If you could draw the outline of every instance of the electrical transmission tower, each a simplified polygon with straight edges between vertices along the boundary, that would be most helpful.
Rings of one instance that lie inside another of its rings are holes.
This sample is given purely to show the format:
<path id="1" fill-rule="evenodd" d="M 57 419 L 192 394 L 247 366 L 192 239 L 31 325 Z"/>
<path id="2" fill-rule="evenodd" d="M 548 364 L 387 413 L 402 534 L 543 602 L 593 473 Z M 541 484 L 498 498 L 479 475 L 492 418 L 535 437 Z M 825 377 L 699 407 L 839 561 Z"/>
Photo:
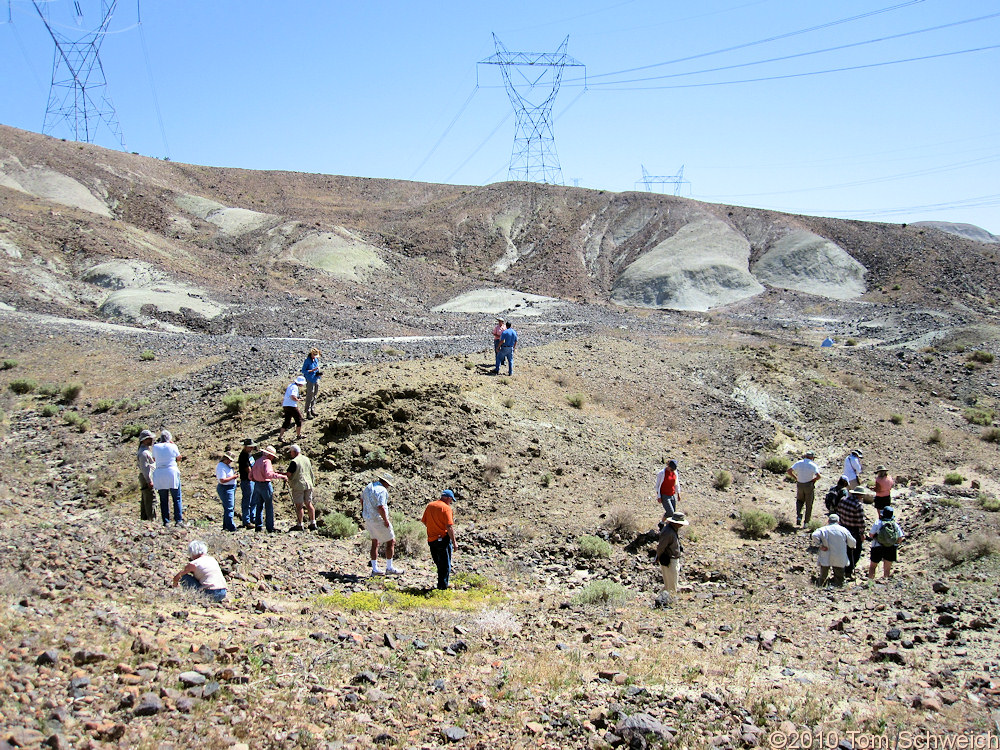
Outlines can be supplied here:
<path id="1" fill-rule="evenodd" d="M 689 180 L 684 179 L 683 175 L 684 171 L 683 164 L 676 175 L 664 176 L 658 176 L 650 175 L 644 166 L 645 165 L 641 165 L 643 178 L 635 183 L 636 186 L 643 185 L 647 192 L 664 192 L 663 187 L 666 185 L 674 185 L 673 195 L 679 196 L 681 192 L 681 188 L 683 184 L 691 185 Z M 654 186 L 659 186 L 659 189 L 654 190 Z"/>
<path id="2" fill-rule="evenodd" d="M 553 131 L 552 108 L 560 87 L 564 70 L 568 67 L 584 67 L 583 64 L 566 54 L 568 35 L 554 53 L 521 53 L 508 51 L 494 33 L 496 53 L 482 61 L 479 65 L 498 65 L 516 117 L 514 141 L 508 172 L 508 179 L 562 185 L 562 174 L 556 150 Z"/>
<path id="3" fill-rule="evenodd" d="M 94 142 L 98 125 L 103 122 L 124 150 L 125 144 L 115 109 L 107 90 L 107 82 L 99 54 L 100 48 L 119 0 L 101 0 L 101 23 L 95 30 L 83 32 L 78 38 L 71 38 L 55 28 L 48 18 L 48 0 L 31 0 L 55 44 L 55 49 L 50 90 L 42 132 L 51 135 L 64 123 L 77 141 Z M 84 20 L 80 0 L 73 0 L 76 25 L 81 28 Z"/>

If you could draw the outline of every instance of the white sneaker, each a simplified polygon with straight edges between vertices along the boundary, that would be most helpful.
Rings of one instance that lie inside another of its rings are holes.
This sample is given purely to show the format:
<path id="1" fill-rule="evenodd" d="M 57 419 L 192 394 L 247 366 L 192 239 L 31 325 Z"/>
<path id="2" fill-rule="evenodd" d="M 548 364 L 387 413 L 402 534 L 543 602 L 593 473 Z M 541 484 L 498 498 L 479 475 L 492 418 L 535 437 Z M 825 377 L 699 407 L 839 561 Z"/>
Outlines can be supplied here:
<path id="1" fill-rule="evenodd" d="M 400 575 L 404 572 L 399 568 L 397 568 L 390 564 L 386 567 L 385 574 L 388 575 Z"/>
<path id="2" fill-rule="evenodd" d="M 377 567 L 372 567 L 370 575 L 373 576 L 382 576 L 386 574 L 383 570 Z"/>

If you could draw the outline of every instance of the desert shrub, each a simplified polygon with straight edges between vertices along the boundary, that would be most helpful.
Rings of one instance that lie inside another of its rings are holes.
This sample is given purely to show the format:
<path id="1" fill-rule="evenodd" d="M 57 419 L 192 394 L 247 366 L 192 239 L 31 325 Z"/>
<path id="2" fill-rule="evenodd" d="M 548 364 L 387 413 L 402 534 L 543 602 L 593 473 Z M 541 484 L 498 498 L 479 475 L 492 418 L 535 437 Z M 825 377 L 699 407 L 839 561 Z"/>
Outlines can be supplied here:
<path id="1" fill-rule="evenodd" d="M 934 428 L 930 434 L 927 439 L 927 443 L 933 445 L 939 445 L 943 443 L 943 436 L 941 430 L 938 428 Z"/>
<path id="2" fill-rule="evenodd" d="M 806 529 L 811 533 L 815 531 L 824 525 L 824 521 L 815 518 L 810 520 L 806 526 Z"/>
<path id="3" fill-rule="evenodd" d="M 60 396 L 62 402 L 68 404 L 74 403 L 76 401 L 83 389 L 83 384 L 78 382 L 73 382 L 66 385 L 61 389 Z"/>
<path id="4" fill-rule="evenodd" d="M 64 413 L 63 418 L 64 422 L 68 425 L 75 426 L 79 432 L 85 432 L 89 430 L 91 426 L 89 420 L 85 418 L 77 412 L 72 411 Z"/>
<path id="5" fill-rule="evenodd" d="M 554 480 L 554 475 L 550 472 L 546 472 L 540 477 L 540 482 L 541 486 L 546 488 L 551 486 Z"/>
<path id="6" fill-rule="evenodd" d="M 47 404 L 42 407 L 40 412 L 43 417 L 51 417 L 57 415 L 59 412 L 59 407 L 53 404 Z"/>
<path id="7" fill-rule="evenodd" d="M 994 410 L 990 409 L 972 408 L 968 408 L 964 410 L 964 417 L 969 423 L 981 426 L 988 426 L 992 425 L 995 414 Z"/>
<path id="8" fill-rule="evenodd" d="M 590 558 L 607 558 L 611 556 L 612 552 L 612 547 L 608 542 L 598 537 L 591 535 L 584 535 L 579 538 L 578 545 L 580 553 L 583 557 Z"/>
<path id="9" fill-rule="evenodd" d="M 242 413 L 246 408 L 250 396 L 238 388 L 231 390 L 223 396 L 222 401 L 223 407 L 226 413 L 234 415 Z"/>
<path id="10" fill-rule="evenodd" d="M 960 473 L 956 472 L 948 472 L 944 477 L 944 484 L 951 486 L 960 485 L 964 482 L 965 478 Z"/>
<path id="11" fill-rule="evenodd" d="M 969 354 L 968 359 L 972 362 L 987 364 L 994 362 L 994 356 L 992 353 L 980 350 L 976 350 Z"/>
<path id="12" fill-rule="evenodd" d="M 732 474 L 726 470 L 721 470 L 716 473 L 713 483 L 714 488 L 720 491 L 725 491 L 732 485 Z"/>
<path id="13" fill-rule="evenodd" d="M 521 628 L 521 624 L 513 614 L 506 610 L 489 607 L 477 613 L 472 620 L 471 625 L 473 631 L 483 636 L 492 637 L 510 635 L 519 632 Z"/>
<path id="14" fill-rule="evenodd" d="M 409 519 L 400 512 L 394 511 L 390 513 L 390 518 L 396 538 L 395 550 L 399 556 L 415 557 L 420 556 L 427 548 L 425 527 L 418 521 Z"/>
<path id="15" fill-rule="evenodd" d="M 338 539 L 350 537 L 358 533 L 359 528 L 352 519 L 340 512 L 335 511 L 327 514 L 322 518 L 322 523 L 319 527 L 319 533 L 323 536 Z"/>
<path id="16" fill-rule="evenodd" d="M 155 353 L 151 350 L 145 350 L 140 353 L 139 357 L 141 361 L 152 361 L 156 359 Z"/>
<path id="17" fill-rule="evenodd" d="M 35 380 L 28 378 L 23 378 L 11 381 L 8 386 L 11 391 L 19 395 L 24 395 L 33 392 L 39 387 Z"/>
<path id="18" fill-rule="evenodd" d="M 858 393 L 866 393 L 866 386 L 861 382 L 861 380 L 852 374 L 845 374 L 842 379 L 843 384 Z"/>
<path id="19" fill-rule="evenodd" d="M 994 534 L 987 534 L 981 532 L 973 535 L 970 539 L 963 541 L 949 535 L 939 535 L 935 541 L 943 557 L 954 565 L 986 557 L 1000 552 L 1000 539 Z"/>
<path id="20" fill-rule="evenodd" d="M 849 346 L 852 347 L 857 346 L 858 342 L 856 339 L 850 338 L 845 342 L 845 346 Z"/>
<path id="21" fill-rule="evenodd" d="M 791 466 L 791 462 L 789 458 L 785 456 L 772 455 L 763 460 L 761 467 L 765 470 L 775 474 L 785 474 Z"/>
<path id="22" fill-rule="evenodd" d="M 901 288 L 900 284 L 893 284 L 891 288 L 893 292 L 894 291 L 898 291 L 902 289 Z"/>
<path id="23" fill-rule="evenodd" d="M 568 404 L 574 408 L 578 409 L 582 409 L 582 408 L 586 402 L 586 396 L 582 393 L 576 393 L 566 397 Z"/>
<path id="24" fill-rule="evenodd" d="M 0 370 L 8 370 L 16 368 L 18 364 L 17 360 L 11 359 L 5 359 L 0 366 Z"/>
<path id="25" fill-rule="evenodd" d="M 54 384 L 43 384 L 38 387 L 39 396 L 52 397 L 59 396 L 61 392 L 61 386 Z"/>
<path id="26" fill-rule="evenodd" d="M 465 361 L 464 366 L 466 370 L 470 370 L 474 369 L 474 364 L 471 362 Z"/>
<path id="27" fill-rule="evenodd" d="M 890 417 L 890 422 L 895 425 L 901 425 L 904 421 L 904 415 L 900 414 L 892 414 Z"/>
<path id="28" fill-rule="evenodd" d="M 996 512 L 1000 511 L 1000 500 L 996 497 L 980 492 L 977 497 L 977 501 L 979 505 L 983 510 L 991 512 Z"/>
<path id="29" fill-rule="evenodd" d="M 95 414 L 108 412 L 114 407 L 116 402 L 111 399 L 100 399 L 94 404 L 93 411 Z"/>
<path id="30" fill-rule="evenodd" d="M 640 522 L 637 513 L 631 508 L 627 506 L 617 506 L 609 510 L 604 522 L 604 526 L 611 534 L 617 534 L 623 538 L 628 538 L 633 537 L 640 531 Z"/>
<path id="31" fill-rule="evenodd" d="M 739 518 L 740 528 L 746 536 L 752 539 L 757 539 L 762 538 L 777 527 L 777 521 L 773 515 L 764 511 L 756 509 L 744 509 L 739 512 Z"/>
<path id="32" fill-rule="evenodd" d="M 937 504 L 941 506 L 947 507 L 956 508 L 960 507 L 961 503 L 957 499 L 949 497 L 942 497 L 944 496 L 936 498 Z"/>
<path id="33" fill-rule="evenodd" d="M 490 460 L 483 465 L 482 473 L 484 481 L 489 485 L 493 485 L 500 477 L 503 471 L 503 464 L 495 460 Z"/>
<path id="34" fill-rule="evenodd" d="M 505 408 L 509 409 L 513 407 L 515 403 L 515 399 L 511 397 L 506 397 L 502 403 Z"/>
<path id="35" fill-rule="evenodd" d="M 631 595 L 628 589 L 618 583 L 607 580 L 598 580 L 592 582 L 575 594 L 572 598 L 572 603 L 578 605 L 619 604 L 629 599 Z"/>
<path id="36" fill-rule="evenodd" d="M 148 429 L 147 425 L 130 423 L 124 425 L 121 430 L 123 442 L 137 438 L 142 431 Z"/>

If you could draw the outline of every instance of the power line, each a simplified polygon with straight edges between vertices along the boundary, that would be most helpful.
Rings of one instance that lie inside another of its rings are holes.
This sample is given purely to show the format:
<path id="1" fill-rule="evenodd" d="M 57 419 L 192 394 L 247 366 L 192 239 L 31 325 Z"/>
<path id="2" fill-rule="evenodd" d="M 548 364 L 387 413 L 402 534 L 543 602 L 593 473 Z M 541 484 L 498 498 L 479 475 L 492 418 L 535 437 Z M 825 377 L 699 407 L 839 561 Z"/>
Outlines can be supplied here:
<path id="1" fill-rule="evenodd" d="M 165 155 L 169 160 L 170 157 L 170 151 L 167 139 L 161 110 L 160 108 L 153 75 L 141 17 L 141 13 L 140 0 L 137 0 L 137 24 L 148 78 L 152 95 L 159 128 L 164 147 Z"/>
<path id="2" fill-rule="evenodd" d="M 478 82 L 465 101 L 461 106 L 456 114 L 421 162 L 413 171 L 408 179 L 412 180 L 415 177 L 431 157 L 447 136 L 471 102 L 479 88 Z"/>
<path id="3" fill-rule="evenodd" d="M 486 144 L 513 115 L 513 111 L 510 111 L 503 117 L 486 137 L 460 165 L 450 174 L 445 178 L 444 182 L 448 183 L 468 163 Z"/>

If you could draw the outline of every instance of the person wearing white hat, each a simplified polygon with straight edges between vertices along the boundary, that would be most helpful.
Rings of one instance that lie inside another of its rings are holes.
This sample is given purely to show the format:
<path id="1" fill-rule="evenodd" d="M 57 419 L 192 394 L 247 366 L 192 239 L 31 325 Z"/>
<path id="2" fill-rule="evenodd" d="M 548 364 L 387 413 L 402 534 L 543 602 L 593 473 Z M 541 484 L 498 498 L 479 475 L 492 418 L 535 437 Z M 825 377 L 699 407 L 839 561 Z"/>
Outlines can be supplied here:
<path id="1" fill-rule="evenodd" d="M 143 430 L 139 436 L 139 446 L 137 454 L 137 460 L 139 471 L 139 481 L 141 493 L 140 516 L 141 520 L 156 520 L 155 501 L 155 494 L 153 485 L 152 474 L 155 467 L 155 461 L 152 454 L 151 447 L 155 438 L 154 434 L 149 430 Z"/>
<path id="2" fill-rule="evenodd" d="M 676 594 L 678 584 L 680 556 L 683 550 L 679 537 L 680 529 L 690 524 L 684 513 L 679 511 L 674 513 L 662 523 L 655 559 L 659 564 L 664 586 L 662 591 L 668 591 L 671 595 Z"/>
<path id="3" fill-rule="evenodd" d="M 863 469 L 861 462 L 864 453 L 859 449 L 853 449 L 845 459 L 842 475 L 848 479 L 849 489 L 854 489 L 859 485 L 861 476 Z"/>
<path id="4" fill-rule="evenodd" d="M 250 469 L 250 478 L 253 483 L 250 514 L 257 532 L 261 531 L 265 522 L 268 534 L 275 532 L 272 480 L 277 479 L 287 480 L 287 476 L 273 469 L 272 460 L 278 458 L 274 446 L 269 445 L 262 449 L 259 457 Z"/>
<path id="5" fill-rule="evenodd" d="M 282 404 L 284 419 L 279 434 L 279 441 L 283 440 L 285 431 L 294 423 L 296 427 L 296 439 L 301 437 L 303 418 L 298 406 L 300 399 L 299 387 L 307 384 L 306 378 L 300 374 L 286 389 Z"/>
<path id="6" fill-rule="evenodd" d="M 495 355 L 499 353 L 501 337 L 505 329 L 504 320 L 501 316 L 496 318 L 496 323 L 492 331 L 494 343 L 494 351 Z"/>
<path id="7" fill-rule="evenodd" d="M 852 533 L 839 523 L 840 519 L 837 513 L 831 513 L 828 518 L 828 524 L 817 529 L 812 534 L 812 540 L 819 548 L 817 560 L 820 570 L 817 582 L 819 586 L 825 586 L 832 567 L 833 573 L 833 586 L 843 586 L 845 579 L 845 570 L 852 560 L 852 556 L 848 549 L 853 550 L 857 543 Z"/>
<path id="8" fill-rule="evenodd" d="M 222 504 L 223 512 L 222 526 L 224 531 L 236 532 L 236 528 L 234 520 L 235 496 L 236 488 L 239 477 L 238 470 L 234 470 L 232 464 L 236 461 L 236 457 L 227 450 L 221 454 L 220 460 L 216 467 L 215 473 L 217 481 L 217 493 Z"/>
<path id="9" fill-rule="evenodd" d="M 815 484 L 822 476 L 817 465 L 814 461 L 815 453 L 810 450 L 803 453 L 803 458 L 793 464 L 786 473 L 796 481 L 796 526 L 808 524 L 810 520 L 815 496 Z"/>
<path id="10" fill-rule="evenodd" d="M 378 472 L 375 480 L 366 485 L 362 492 L 362 517 L 371 539 L 370 557 L 371 575 L 397 575 L 403 572 L 395 567 L 393 561 L 395 545 L 395 534 L 388 513 L 388 488 L 393 486 L 394 481 L 390 473 Z M 379 545 L 385 543 L 387 564 L 384 573 L 378 566 L 377 558 Z"/>

